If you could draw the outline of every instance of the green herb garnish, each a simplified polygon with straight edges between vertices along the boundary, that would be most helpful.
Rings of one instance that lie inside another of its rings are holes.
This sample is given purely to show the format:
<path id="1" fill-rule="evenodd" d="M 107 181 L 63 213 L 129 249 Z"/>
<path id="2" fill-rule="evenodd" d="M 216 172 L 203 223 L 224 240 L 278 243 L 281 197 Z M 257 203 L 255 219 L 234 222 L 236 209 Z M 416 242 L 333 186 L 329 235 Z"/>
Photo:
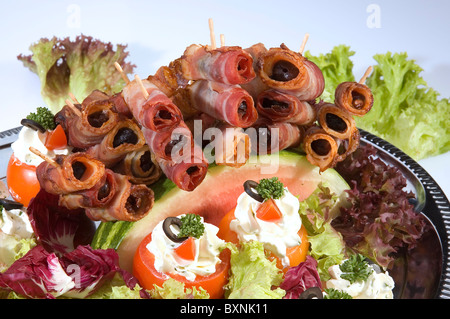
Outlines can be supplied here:
<path id="1" fill-rule="evenodd" d="M 48 130 L 52 130 L 55 129 L 56 125 L 54 119 L 54 114 L 46 107 L 38 107 L 36 113 L 31 113 L 25 117 L 28 118 L 26 119 L 32 120 L 38 123 L 43 127 Z"/>
<path id="2" fill-rule="evenodd" d="M 328 288 L 330 289 L 324 289 L 324 290 L 326 294 L 324 294 L 324 299 L 353 299 L 352 296 L 345 292 L 344 291 L 332 288 Z"/>
<path id="3" fill-rule="evenodd" d="M 183 237 L 193 237 L 198 239 L 199 238 L 203 235 L 205 228 L 204 224 L 202 223 L 201 218 L 199 215 L 195 214 L 187 214 L 185 215 L 180 218 L 182 225 L 180 229 L 180 231 L 177 236 L 180 238 Z"/>
<path id="4" fill-rule="evenodd" d="M 364 256 L 360 254 L 356 254 L 351 256 L 350 258 L 340 265 L 340 270 L 345 274 L 341 274 L 340 277 L 349 281 L 353 283 L 360 281 L 365 281 L 370 275 L 374 271 L 370 267 Z"/>
<path id="5" fill-rule="evenodd" d="M 272 199 L 278 199 L 282 197 L 284 193 L 284 186 L 278 179 L 278 177 L 273 177 L 271 178 L 265 179 L 261 179 L 259 182 L 258 187 L 257 185 L 256 190 L 265 200 Z"/>

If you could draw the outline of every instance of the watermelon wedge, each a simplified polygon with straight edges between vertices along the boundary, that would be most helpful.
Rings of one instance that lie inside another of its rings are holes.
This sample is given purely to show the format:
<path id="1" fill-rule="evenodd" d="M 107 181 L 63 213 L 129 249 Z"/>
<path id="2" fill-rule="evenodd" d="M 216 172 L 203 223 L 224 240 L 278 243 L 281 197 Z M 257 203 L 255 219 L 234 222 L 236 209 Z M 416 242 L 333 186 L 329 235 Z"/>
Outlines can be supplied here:
<path id="1" fill-rule="evenodd" d="M 155 192 L 155 203 L 151 211 L 145 218 L 133 223 L 116 222 L 113 226 L 112 222 L 102 223 L 99 227 L 92 245 L 98 248 L 116 248 L 120 258 L 120 267 L 131 272 L 133 256 L 139 244 L 146 235 L 150 233 L 157 223 L 169 216 L 175 216 L 187 213 L 194 213 L 203 216 L 206 222 L 218 225 L 225 214 L 235 207 L 239 195 L 244 191 L 243 184 L 248 179 L 258 181 L 263 178 L 278 177 L 291 193 L 299 197 L 299 200 L 304 200 L 314 191 L 320 182 L 326 182 L 334 193 L 341 195 L 341 203 L 345 195 L 344 190 L 350 188 L 345 180 L 333 169 L 329 169 L 319 174 L 319 168 L 309 163 L 305 156 L 292 151 L 282 151 L 277 154 L 251 157 L 247 163 L 239 168 L 213 165 L 208 170 L 208 174 L 200 185 L 193 192 L 187 192 L 179 189 L 169 180 L 163 179 L 152 187 Z"/>

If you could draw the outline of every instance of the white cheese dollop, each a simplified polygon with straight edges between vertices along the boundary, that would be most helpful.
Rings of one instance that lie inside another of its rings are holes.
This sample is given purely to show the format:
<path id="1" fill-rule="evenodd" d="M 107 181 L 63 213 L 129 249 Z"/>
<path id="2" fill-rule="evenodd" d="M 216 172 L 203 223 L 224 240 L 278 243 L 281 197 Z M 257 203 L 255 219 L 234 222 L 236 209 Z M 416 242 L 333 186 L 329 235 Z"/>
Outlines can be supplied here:
<path id="1" fill-rule="evenodd" d="M 52 158 L 56 155 L 67 155 L 71 151 L 70 147 L 66 147 L 61 149 L 49 150 L 45 147 L 44 143 L 45 133 L 41 133 L 25 126 L 21 130 L 19 134 L 18 138 L 11 146 L 15 157 L 16 157 L 23 163 L 33 166 L 37 166 L 45 160 L 33 153 L 29 150 L 30 146 L 31 146 L 38 150 L 45 155 Z"/>
<path id="2" fill-rule="evenodd" d="M 219 255 L 225 242 L 221 239 L 217 237 L 218 227 L 208 223 L 204 223 L 203 217 L 201 220 L 204 224 L 205 228 L 204 234 L 198 239 L 194 238 L 196 254 L 194 260 L 188 261 L 181 258 L 173 251 L 182 243 L 176 243 L 167 237 L 162 228 L 163 221 L 157 224 L 152 233 L 150 242 L 146 247 L 155 257 L 155 262 L 154 266 L 157 271 L 164 274 L 171 273 L 181 275 L 190 281 L 194 281 L 197 275 L 206 276 L 215 273 L 217 264 L 221 262 Z M 175 228 L 172 232 L 176 233 Z"/>
<path id="3" fill-rule="evenodd" d="M 255 200 L 245 192 L 240 195 L 237 201 L 237 205 L 235 211 L 235 219 L 230 222 L 230 229 L 238 235 L 239 240 L 245 242 L 253 240 L 263 243 L 265 249 L 269 250 L 281 259 L 283 266 L 289 266 L 289 259 L 286 255 L 286 248 L 301 245 L 301 240 L 298 232 L 302 225 L 301 219 L 299 213 L 299 200 L 285 188 L 283 196 L 274 200 L 282 215 L 281 219 L 274 222 L 270 222 L 259 219 L 255 214 L 262 203 Z"/>
<path id="4" fill-rule="evenodd" d="M 393 290 L 395 283 L 392 277 L 386 272 L 382 272 L 378 265 L 368 265 L 373 270 L 371 274 L 366 280 L 353 283 L 352 284 L 347 280 L 340 277 L 343 273 L 339 265 L 334 265 L 329 268 L 329 272 L 332 278 L 326 282 L 326 288 L 332 288 L 346 292 L 354 299 L 393 299 Z"/>
<path id="5" fill-rule="evenodd" d="M 20 209 L 16 209 L 6 210 L 4 207 L 1 212 L 0 219 L 0 230 L 4 233 L 8 235 L 15 236 L 19 238 L 25 238 L 27 239 L 32 237 L 34 233 L 27 214 L 24 210 Z"/>

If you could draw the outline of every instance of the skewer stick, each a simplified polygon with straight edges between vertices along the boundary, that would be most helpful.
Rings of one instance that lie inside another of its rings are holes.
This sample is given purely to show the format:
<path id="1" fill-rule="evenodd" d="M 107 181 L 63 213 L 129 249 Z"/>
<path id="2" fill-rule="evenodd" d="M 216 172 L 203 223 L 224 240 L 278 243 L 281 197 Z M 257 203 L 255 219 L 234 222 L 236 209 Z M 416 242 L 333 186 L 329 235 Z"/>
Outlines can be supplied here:
<path id="1" fill-rule="evenodd" d="M 373 68 L 372 66 L 369 66 L 363 76 L 360 80 L 359 82 L 360 84 L 364 84 L 367 78 L 370 74 L 372 72 Z"/>
<path id="2" fill-rule="evenodd" d="M 210 37 L 211 43 L 211 47 L 213 50 L 216 49 L 216 43 L 214 31 L 213 19 L 211 18 L 210 17 L 208 21 L 209 23 Z"/>
<path id="3" fill-rule="evenodd" d="M 31 152 L 40 157 L 47 162 L 56 168 L 60 167 L 59 166 L 55 161 L 44 154 L 40 152 L 40 151 L 35 148 L 31 146 L 30 145 L 29 149 Z"/>
<path id="4" fill-rule="evenodd" d="M 75 104 L 82 104 L 80 103 L 79 103 L 77 99 L 76 98 L 73 93 L 69 92 L 69 95 L 73 102 L 77 103 Z"/>
<path id="5" fill-rule="evenodd" d="M 225 47 L 225 38 L 224 34 L 220 34 L 220 40 L 222 48 L 224 45 Z"/>
<path id="6" fill-rule="evenodd" d="M 142 81 L 138 75 L 136 73 L 135 78 L 137 82 L 140 86 L 142 92 L 145 98 L 148 98 L 149 94 L 144 86 Z"/>
<path id="7" fill-rule="evenodd" d="M 80 117 L 82 116 L 81 112 L 70 100 L 66 99 L 65 101 L 66 103 L 72 110 L 76 115 Z"/>
<path id="8" fill-rule="evenodd" d="M 122 68 L 118 62 L 115 62 L 114 64 L 116 69 L 118 70 L 122 78 L 125 82 L 127 84 L 129 84 L 130 81 L 127 76 L 124 72 Z"/>
<path id="9" fill-rule="evenodd" d="M 309 38 L 309 33 L 306 33 L 303 39 L 299 52 L 301 54 L 303 54 L 304 49 L 305 49 L 306 44 Z"/>

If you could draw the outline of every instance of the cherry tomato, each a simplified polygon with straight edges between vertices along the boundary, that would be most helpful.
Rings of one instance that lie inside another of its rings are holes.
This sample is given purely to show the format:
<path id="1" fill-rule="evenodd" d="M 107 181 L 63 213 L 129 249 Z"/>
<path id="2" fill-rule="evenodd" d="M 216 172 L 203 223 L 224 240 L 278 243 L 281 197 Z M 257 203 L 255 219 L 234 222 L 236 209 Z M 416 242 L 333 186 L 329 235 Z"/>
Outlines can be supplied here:
<path id="1" fill-rule="evenodd" d="M 277 267 L 285 272 L 289 269 L 287 268 L 296 266 L 305 260 L 309 250 L 309 243 L 306 228 L 302 225 L 298 233 L 301 240 L 301 244 L 297 246 L 287 247 L 286 254 L 289 259 L 290 263 L 289 267 L 284 267 L 282 264 L 282 261 L 271 252 L 268 252 L 270 260 L 276 259 Z M 219 231 L 217 235 L 220 238 L 228 242 L 231 242 L 235 244 L 239 244 L 239 240 L 237 234 L 230 229 L 230 223 L 235 217 L 234 213 L 236 209 L 232 209 L 230 212 L 225 215 L 219 224 Z"/>
<path id="2" fill-rule="evenodd" d="M 207 276 L 198 276 L 198 274 L 193 282 L 178 274 L 165 274 L 184 284 L 186 288 L 201 287 L 209 293 L 211 299 L 218 299 L 223 298 L 224 292 L 223 287 L 228 283 L 228 271 L 230 267 L 230 251 L 226 249 L 221 252 L 220 256 L 221 262 L 216 265 L 216 272 Z M 154 266 L 155 258 L 153 254 L 146 248 L 147 244 L 151 241 L 151 233 L 144 238 L 144 239 L 140 244 L 134 256 L 133 265 L 133 274 L 144 288 L 149 290 L 154 288 L 153 284 L 155 284 L 161 287 L 166 279 L 165 275 L 157 271 Z"/>
<path id="3" fill-rule="evenodd" d="M 51 131 L 47 132 L 44 145 L 45 145 L 48 150 L 61 149 L 67 146 L 67 138 L 63 129 L 61 125 L 57 125 L 55 129 Z"/>
<path id="4" fill-rule="evenodd" d="M 16 201 L 22 204 L 27 207 L 31 199 L 36 196 L 40 189 L 40 186 L 36 174 L 36 167 L 31 165 L 26 164 L 22 162 L 16 157 L 12 154 L 9 161 L 7 168 L 7 183 L 9 192 L 12 198 Z"/>

